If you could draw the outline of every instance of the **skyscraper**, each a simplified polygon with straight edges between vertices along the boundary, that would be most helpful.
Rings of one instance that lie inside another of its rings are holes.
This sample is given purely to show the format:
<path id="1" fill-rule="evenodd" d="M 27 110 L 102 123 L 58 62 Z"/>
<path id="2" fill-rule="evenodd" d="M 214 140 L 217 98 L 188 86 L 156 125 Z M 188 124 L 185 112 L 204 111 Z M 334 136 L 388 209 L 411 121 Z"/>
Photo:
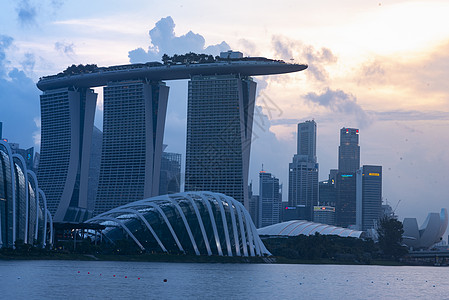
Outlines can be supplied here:
<path id="1" fill-rule="evenodd" d="M 258 214 L 259 218 L 257 224 L 258 227 L 263 227 L 278 223 L 280 222 L 280 213 L 282 201 L 280 191 L 279 179 L 264 171 L 260 171 L 259 176 L 259 209 Z"/>
<path id="2" fill-rule="evenodd" d="M 337 194 L 336 213 L 336 226 L 347 227 L 351 225 L 356 225 L 356 173 L 343 173 L 339 172 L 336 181 Z"/>
<path id="3" fill-rule="evenodd" d="M 304 155 L 308 157 L 307 161 L 313 162 L 317 162 L 316 153 L 316 136 L 317 126 L 315 120 L 309 120 L 298 124 L 297 141 L 297 155 Z"/>
<path id="4" fill-rule="evenodd" d="M 187 132 L 186 150 L 185 191 L 208 191 L 219 192 L 232 197 L 246 206 L 249 210 L 248 195 L 248 178 L 250 153 L 256 84 L 250 77 L 228 74 L 230 75 L 194 75 L 189 83 L 188 91 Z"/>
<path id="5" fill-rule="evenodd" d="M 292 161 L 289 165 L 289 189 L 288 198 L 289 206 L 296 206 L 300 205 L 305 207 L 305 218 L 311 221 L 313 218 L 313 206 L 318 204 L 318 165 L 316 155 L 316 124 L 314 120 L 301 123 L 298 124 L 298 133 L 297 154 L 295 154 Z"/>
<path id="6" fill-rule="evenodd" d="M 356 172 L 360 167 L 360 157 L 359 134 L 359 130 L 352 128 L 347 128 L 343 127 L 340 131 L 340 142 L 339 151 L 338 170 L 343 173 Z"/>
<path id="7" fill-rule="evenodd" d="M 39 183 L 47 198 L 47 205 L 56 222 L 69 221 L 82 221 L 88 217 L 87 207 L 88 179 L 90 152 L 97 95 L 89 88 L 62 88 L 61 89 L 47 90 L 40 96 L 41 102 L 41 149 L 39 167 L 37 173 Z"/>
<path id="8" fill-rule="evenodd" d="M 126 81 L 110 82 L 104 89 L 104 105 L 103 142 L 98 190 L 95 205 L 94 214 L 98 214 L 119 206 L 148 197 L 157 196 L 159 192 L 159 181 L 163 136 L 169 88 L 162 82 L 148 82 L 141 80 L 130 80 Z"/>
<path id="9" fill-rule="evenodd" d="M 364 165 L 357 174 L 357 224 L 360 230 L 367 230 L 375 227 L 378 220 L 382 215 L 382 166 Z"/>
<path id="10" fill-rule="evenodd" d="M 181 154 L 175 153 L 165 152 L 165 150 L 162 154 L 160 174 L 159 195 L 163 195 L 176 193 L 180 193 L 181 177 Z"/>

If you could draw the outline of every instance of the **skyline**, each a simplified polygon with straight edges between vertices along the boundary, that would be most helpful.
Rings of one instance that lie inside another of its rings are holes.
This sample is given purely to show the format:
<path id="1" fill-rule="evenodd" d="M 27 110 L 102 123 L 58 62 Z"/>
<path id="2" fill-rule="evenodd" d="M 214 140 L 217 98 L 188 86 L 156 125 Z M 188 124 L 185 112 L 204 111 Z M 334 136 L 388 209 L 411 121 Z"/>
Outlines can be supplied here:
<path id="1" fill-rule="evenodd" d="M 448 147 L 449 113 L 449 89 L 445 85 L 449 28 L 444 16 L 449 10 L 449 5 L 440 1 L 415 2 L 395 1 L 389 3 L 348 1 L 349 7 L 326 1 L 314 4 L 290 2 L 276 10 L 270 9 L 270 3 L 262 1 L 257 8 L 249 3 L 239 3 L 238 11 L 232 3 L 217 11 L 212 4 L 194 1 L 187 6 L 177 3 L 160 6 L 139 1 L 135 7 L 122 4 L 110 7 L 103 1 L 88 4 L 59 1 L 21 1 L 6 5 L 2 12 L 0 52 L 0 87 L 3 92 L 0 120 L 4 122 L 3 135 L 23 148 L 34 146 L 31 135 L 39 131 L 33 120 L 39 121 L 39 92 L 35 85 L 38 77 L 58 73 L 71 64 L 95 63 L 100 66 L 126 64 L 144 58 L 150 61 L 161 58 L 162 54 L 185 53 L 189 51 L 217 54 L 212 51 L 232 49 L 241 51 L 247 56 L 263 56 L 309 64 L 309 69 L 302 74 L 271 77 L 257 77 L 258 93 L 250 171 L 250 178 L 257 188 L 257 177 L 261 164 L 284 184 L 288 182 L 288 163 L 296 148 L 295 140 L 297 123 L 312 119 L 317 122 L 317 156 L 320 163 L 319 180 L 325 179 L 330 169 L 337 168 L 339 129 L 343 127 L 360 128 L 361 164 L 378 164 L 384 167 L 384 195 L 393 207 L 402 200 L 396 212 L 401 217 L 417 217 L 420 224 L 430 211 L 439 211 L 449 193 L 447 168 L 449 161 L 445 151 Z M 187 98 L 187 81 L 170 82 L 171 89 L 164 142 L 172 152 L 185 153 L 185 129 Z M 295 19 L 295 27 L 287 24 L 300 10 L 309 12 Z M 8 117 L 18 115 L 28 122 L 21 123 Z M 100 96 L 96 115 L 103 110 Z M 229 24 L 230 9 L 234 15 L 233 22 Z M 151 45 L 147 31 L 153 30 Z M 262 22 L 257 18 L 261 15 L 267 16 Z M 81 7 L 91 7 L 81 13 Z M 102 124 L 99 117 L 95 124 Z M 323 2 L 327 9 L 321 10 Z"/>

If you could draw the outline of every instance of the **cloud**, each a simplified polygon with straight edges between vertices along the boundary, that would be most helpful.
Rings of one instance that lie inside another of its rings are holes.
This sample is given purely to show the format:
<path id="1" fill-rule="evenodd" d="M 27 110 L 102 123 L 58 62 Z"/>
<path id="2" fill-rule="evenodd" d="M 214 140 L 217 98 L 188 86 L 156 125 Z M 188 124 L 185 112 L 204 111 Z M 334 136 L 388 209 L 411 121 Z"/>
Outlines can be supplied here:
<path id="1" fill-rule="evenodd" d="M 1 105 L 0 114 L 0 121 L 3 122 L 3 136 L 13 142 L 22 144 L 22 147 L 29 147 L 33 140 L 33 136 L 38 128 L 33 120 L 39 115 L 39 93 L 32 79 L 27 76 L 23 71 L 16 68 L 8 70 L 8 62 L 6 58 L 6 51 L 13 45 L 13 40 L 10 36 L 0 35 L 0 76 L 0 101 Z M 33 60 L 33 56 L 26 56 L 23 65 L 32 68 Z"/>
<path id="2" fill-rule="evenodd" d="M 288 61 L 292 59 L 299 60 L 299 62 L 308 64 L 308 69 L 305 76 L 320 82 L 324 82 L 328 81 L 328 73 L 325 68 L 328 65 L 336 63 L 338 59 L 336 55 L 334 55 L 330 49 L 323 47 L 320 49 L 316 49 L 312 45 L 307 45 L 300 41 L 295 41 L 279 35 L 272 36 L 272 44 L 276 54 L 284 60 Z"/>
<path id="3" fill-rule="evenodd" d="M 60 42 L 56 42 L 54 46 L 55 50 L 56 50 L 61 53 L 68 56 L 68 57 L 72 57 L 75 53 L 74 49 L 75 47 L 74 43 Z"/>
<path id="4" fill-rule="evenodd" d="M 156 23 L 154 28 L 149 31 L 149 35 L 151 40 L 147 51 L 142 48 L 138 48 L 130 51 L 128 56 L 131 63 L 135 63 L 151 61 L 160 61 L 163 54 L 173 55 L 174 54 L 183 54 L 188 52 L 205 53 L 217 55 L 222 51 L 226 51 L 230 49 L 229 45 L 224 41 L 218 44 L 205 47 L 205 40 L 203 36 L 192 32 L 192 31 L 180 36 L 176 36 L 174 31 L 175 27 L 175 24 L 172 18 L 168 16 L 169 17 L 163 18 Z"/>
<path id="5" fill-rule="evenodd" d="M 371 124 L 372 120 L 370 115 L 368 115 L 358 103 L 356 97 L 341 90 L 332 90 L 328 88 L 322 93 L 318 94 L 312 92 L 305 95 L 305 99 L 310 103 L 323 107 L 329 110 L 330 112 L 339 114 L 342 117 L 351 118 L 355 118 L 358 125 L 361 128 L 365 127 Z"/>
<path id="6" fill-rule="evenodd" d="M 23 1 L 19 1 L 16 10 L 19 23 L 23 26 L 27 26 L 36 24 L 36 20 L 37 14 L 36 8 L 31 4 L 29 0 L 21 0 Z"/>
<path id="7" fill-rule="evenodd" d="M 21 63 L 22 67 L 23 70 L 28 74 L 33 72 L 35 64 L 35 57 L 33 53 L 25 53 L 24 56 L 25 56 Z"/>

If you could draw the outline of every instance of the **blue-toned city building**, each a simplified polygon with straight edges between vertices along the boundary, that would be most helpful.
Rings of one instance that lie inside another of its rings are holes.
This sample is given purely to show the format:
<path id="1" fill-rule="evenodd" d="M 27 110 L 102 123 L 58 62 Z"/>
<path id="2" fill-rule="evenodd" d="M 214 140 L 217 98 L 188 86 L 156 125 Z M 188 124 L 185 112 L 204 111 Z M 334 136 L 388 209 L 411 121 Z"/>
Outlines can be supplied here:
<path id="1" fill-rule="evenodd" d="M 52 236 L 53 232 L 52 217 L 47 208 L 46 198 L 44 193 L 39 187 L 36 175 L 33 171 L 27 169 L 26 163 L 23 157 L 17 154 L 13 154 L 10 145 L 4 141 L 0 141 L 0 248 L 4 247 L 13 248 L 19 241 L 27 244 L 44 246 L 52 244 Z"/>

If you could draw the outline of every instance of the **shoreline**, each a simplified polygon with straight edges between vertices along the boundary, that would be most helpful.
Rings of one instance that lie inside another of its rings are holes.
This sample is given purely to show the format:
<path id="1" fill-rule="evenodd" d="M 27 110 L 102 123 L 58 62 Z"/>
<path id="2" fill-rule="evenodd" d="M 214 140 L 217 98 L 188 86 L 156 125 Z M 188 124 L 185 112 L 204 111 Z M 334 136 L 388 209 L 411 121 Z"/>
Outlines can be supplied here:
<path id="1" fill-rule="evenodd" d="M 47 255 L 8 255 L 0 254 L 0 261 L 22 260 L 60 260 L 83 261 L 116 261 L 139 262 L 159 262 L 182 263 L 244 263 L 267 264 L 314 264 L 321 265 L 325 264 L 342 265 L 368 265 L 391 266 L 408 266 L 417 265 L 404 262 L 395 261 L 389 260 L 374 260 L 369 263 L 364 263 L 353 261 L 320 260 L 290 259 L 283 257 L 239 257 L 217 256 L 176 255 L 160 254 L 123 255 L 89 254 L 78 254 L 52 253 Z M 423 264 L 418 264 L 424 266 L 430 266 Z"/>

